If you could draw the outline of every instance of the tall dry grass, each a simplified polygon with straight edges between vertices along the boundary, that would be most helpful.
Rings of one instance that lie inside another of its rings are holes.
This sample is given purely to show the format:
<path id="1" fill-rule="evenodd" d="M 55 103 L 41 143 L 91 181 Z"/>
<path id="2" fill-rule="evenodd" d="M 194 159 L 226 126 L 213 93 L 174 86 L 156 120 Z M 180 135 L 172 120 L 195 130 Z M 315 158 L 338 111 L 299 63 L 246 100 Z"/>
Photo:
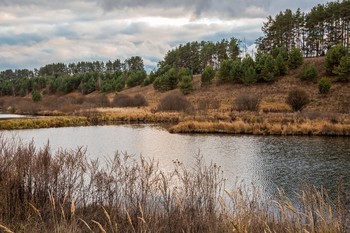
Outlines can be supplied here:
<path id="1" fill-rule="evenodd" d="M 55 153 L 51 152 L 49 145 L 39 149 L 35 147 L 34 143 L 24 144 L 17 138 L 6 138 L 0 136 L 0 232 L 155 232 L 348 232 L 350 228 L 349 195 L 340 191 L 337 198 L 331 199 L 324 190 L 319 191 L 313 188 L 299 192 L 297 205 L 285 196 L 282 190 L 273 200 L 266 200 L 256 188 L 239 185 L 225 189 L 223 173 L 217 164 L 205 164 L 202 158 L 198 155 L 194 167 L 186 167 L 181 162 L 176 160 L 172 171 L 161 171 L 156 161 L 142 157 L 132 157 L 126 154 L 116 153 L 114 157 L 104 162 L 88 159 L 84 147 L 73 150 L 61 150 Z"/>

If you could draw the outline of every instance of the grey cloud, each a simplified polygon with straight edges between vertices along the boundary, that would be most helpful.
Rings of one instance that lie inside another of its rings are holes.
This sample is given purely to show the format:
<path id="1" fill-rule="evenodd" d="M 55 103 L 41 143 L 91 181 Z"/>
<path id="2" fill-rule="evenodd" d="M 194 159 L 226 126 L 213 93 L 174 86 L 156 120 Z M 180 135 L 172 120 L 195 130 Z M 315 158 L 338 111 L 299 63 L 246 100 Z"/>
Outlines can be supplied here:
<path id="1" fill-rule="evenodd" d="M 326 3 L 330 0 L 310 0 L 306 1 L 302 0 L 296 0 L 292 1 L 288 0 L 194 0 L 190 1 L 186 0 L 165 0 L 161 1 L 157 0 L 99 0 L 98 3 L 105 11 L 109 11 L 113 9 L 121 9 L 125 10 L 132 9 L 137 9 L 145 15 L 151 9 L 158 9 L 158 14 L 161 15 L 169 9 L 176 8 L 181 9 L 179 16 L 189 12 L 194 18 L 207 17 L 233 18 L 244 17 L 266 17 L 269 15 L 275 15 L 280 11 L 289 8 L 293 10 L 300 8 L 303 10 L 308 10 L 312 7 L 320 3 Z"/>
<path id="2" fill-rule="evenodd" d="M 147 67 L 156 66 L 157 62 L 163 58 L 167 51 L 171 48 L 190 41 L 211 40 L 215 41 L 233 36 L 242 40 L 245 38 L 248 44 L 253 43 L 255 39 L 261 35 L 262 20 L 269 15 L 273 15 L 288 8 L 295 10 L 299 7 L 303 10 L 307 10 L 319 3 L 326 3 L 327 0 L 318 1 L 314 0 L 305 1 L 301 0 L 215 0 L 104 0 L 62 0 L 58 1 L 42 0 L 0 0 L 0 70 L 10 68 L 32 68 L 55 62 L 74 62 L 82 60 L 106 60 L 118 58 L 123 59 L 135 55 L 142 56 Z M 157 19 L 168 21 L 161 23 L 153 23 Z M 174 20 L 180 24 L 166 24 Z M 146 16 L 151 17 L 150 21 L 144 20 Z"/>
<path id="3" fill-rule="evenodd" d="M 47 39 L 46 37 L 41 36 L 37 34 L 31 33 L 20 33 L 22 34 L 12 35 L 14 34 L 2 35 L 0 37 L 0 46 L 3 45 L 12 45 L 10 46 L 19 45 L 30 45 L 34 43 L 38 43 Z"/>

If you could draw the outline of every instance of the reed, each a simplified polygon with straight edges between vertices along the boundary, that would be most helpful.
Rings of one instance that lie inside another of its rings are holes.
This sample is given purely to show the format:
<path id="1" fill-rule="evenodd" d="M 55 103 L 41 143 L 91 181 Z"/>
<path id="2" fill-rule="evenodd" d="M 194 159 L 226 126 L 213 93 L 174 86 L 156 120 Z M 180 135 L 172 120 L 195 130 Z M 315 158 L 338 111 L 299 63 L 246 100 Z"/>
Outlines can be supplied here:
<path id="1" fill-rule="evenodd" d="M 90 124 L 89 118 L 85 117 L 72 117 L 58 116 L 56 117 L 43 117 L 35 118 L 17 119 L 1 120 L 0 123 L 0 130 L 6 130 L 23 129 L 46 128 L 60 127 L 79 126 L 85 126 Z"/>
<path id="2" fill-rule="evenodd" d="M 118 153 L 107 161 L 89 160 L 86 156 L 86 150 L 81 147 L 74 150 L 60 150 L 53 153 L 48 145 L 42 148 L 36 148 L 33 142 L 24 145 L 18 138 L 8 139 L 0 135 L 0 231 L 5 232 L 125 232 L 348 232 L 350 224 L 349 199 L 348 193 L 340 187 L 337 197 L 333 199 L 323 190 L 307 187 L 297 194 L 297 203 L 291 200 L 281 191 L 271 200 L 267 200 L 255 186 L 248 187 L 238 183 L 232 187 L 225 187 L 224 175 L 218 165 L 211 163 L 205 163 L 201 156 L 197 155 L 193 166 L 189 168 L 176 159 L 172 170 L 162 171 L 155 160 Z"/>

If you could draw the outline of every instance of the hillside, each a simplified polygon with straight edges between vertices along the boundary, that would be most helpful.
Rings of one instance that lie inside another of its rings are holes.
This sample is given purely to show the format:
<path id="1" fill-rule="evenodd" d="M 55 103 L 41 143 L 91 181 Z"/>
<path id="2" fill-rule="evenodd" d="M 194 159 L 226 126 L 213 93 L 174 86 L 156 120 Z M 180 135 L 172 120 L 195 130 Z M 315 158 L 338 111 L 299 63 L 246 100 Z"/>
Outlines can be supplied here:
<path id="1" fill-rule="evenodd" d="M 267 111 L 275 107 L 275 111 L 285 111 L 288 107 L 285 102 L 289 91 L 298 88 L 304 89 L 310 95 L 310 102 L 304 111 L 309 112 L 337 113 L 346 111 L 344 103 L 350 99 L 350 83 L 345 83 L 333 82 L 330 93 L 326 95 L 319 94 L 317 82 L 311 82 L 301 81 L 298 76 L 300 69 L 291 71 L 289 75 L 279 78 L 275 83 L 258 83 L 250 86 L 246 86 L 242 84 L 230 84 L 216 85 L 214 81 L 210 86 L 205 87 L 201 87 L 200 75 L 195 75 L 193 80 L 194 92 L 186 96 L 195 107 L 200 100 L 216 100 L 220 102 L 220 109 L 223 111 L 229 111 L 234 107 L 233 104 L 235 98 L 242 94 L 247 93 L 258 95 L 262 99 L 261 110 Z M 169 94 L 168 92 L 162 93 L 155 90 L 152 85 L 144 87 L 139 86 L 132 88 L 123 90 L 121 93 L 128 95 L 133 95 L 140 94 L 145 96 L 151 108 L 155 108 L 163 96 Z M 305 61 L 314 64 L 318 71 L 320 78 L 325 74 L 324 65 L 324 57 L 304 59 Z M 169 92 L 178 92 L 180 91 L 177 89 Z"/>

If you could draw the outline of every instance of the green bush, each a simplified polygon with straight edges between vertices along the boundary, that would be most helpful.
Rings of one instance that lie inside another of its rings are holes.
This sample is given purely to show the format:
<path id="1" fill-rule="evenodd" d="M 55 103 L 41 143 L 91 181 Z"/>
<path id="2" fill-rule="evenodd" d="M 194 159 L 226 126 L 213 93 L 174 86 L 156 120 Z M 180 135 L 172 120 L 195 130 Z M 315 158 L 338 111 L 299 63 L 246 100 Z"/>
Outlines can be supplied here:
<path id="1" fill-rule="evenodd" d="M 174 89 L 177 87 L 179 80 L 178 72 L 177 72 L 175 68 L 172 68 L 167 71 L 167 72 L 156 78 L 154 82 L 153 83 L 154 88 L 159 91 L 166 91 Z"/>
<path id="2" fill-rule="evenodd" d="M 312 81 L 316 79 L 318 75 L 317 71 L 314 65 L 309 63 L 305 63 L 302 68 L 301 71 L 300 76 L 302 80 L 308 81 Z"/>
<path id="3" fill-rule="evenodd" d="M 260 103 L 260 99 L 258 96 L 251 94 L 242 94 L 235 99 L 235 106 L 236 110 L 241 111 L 258 111 Z"/>
<path id="4" fill-rule="evenodd" d="M 319 80 L 318 85 L 319 93 L 324 94 L 325 94 L 329 93 L 331 86 L 331 82 L 329 78 L 325 77 L 324 77 Z"/>
<path id="5" fill-rule="evenodd" d="M 242 69 L 242 64 L 240 59 L 237 59 L 233 61 L 232 67 L 230 73 L 230 80 L 232 83 L 236 83 L 243 82 L 243 79 L 244 73 Z"/>
<path id="6" fill-rule="evenodd" d="M 336 67 L 339 66 L 342 57 L 346 56 L 348 53 L 347 49 L 342 45 L 339 44 L 331 48 L 327 53 L 326 59 L 325 61 L 326 71 L 329 75 L 333 75 L 338 73 L 334 73 Z"/>
<path id="7" fill-rule="evenodd" d="M 350 55 L 346 55 L 348 56 L 344 56 L 341 58 L 338 66 L 334 68 L 333 73 L 339 76 L 338 80 L 340 81 L 344 81 L 346 82 L 350 81 Z"/>
<path id="8" fill-rule="evenodd" d="M 294 111 L 299 111 L 303 109 L 309 102 L 309 97 L 307 93 L 304 90 L 300 89 L 296 89 L 291 91 L 290 91 L 287 98 L 286 103 L 290 105 Z"/>
<path id="9" fill-rule="evenodd" d="M 293 48 L 290 52 L 288 58 L 288 67 L 291 69 L 295 69 L 299 67 L 303 64 L 303 56 L 300 50 L 301 49 Z"/>
<path id="10" fill-rule="evenodd" d="M 282 54 L 278 54 L 280 55 L 277 55 L 276 60 L 276 64 L 278 72 L 278 76 L 283 76 L 287 74 L 288 72 L 288 68 L 285 60 L 284 59 L 283 55 Z"/>
<path id="11" fill-rule="evenodd" d="M 214 79 L 215 75 L 215 71 L 211 66 L 207 66 L 204 70 L 201 76 L 201 84 L 202 86 L 211 84 L 211 81 Z"/>
<path id="12" fill-rule="evenodd" d="M 274 82 L 279 72 L 278 65 L 277 67 L 276 60 L 270 55 L 266 55 L 265 58 L 263 66 L 261 70 L 260 77 L 263 81 L 268 82 Z"/>
<path id="13" fill-rule="evenodd" d="M 257 81 L 256 68 L 255 69 L 256 64 L 253 59 L 250 56 L 244 57 L 241 62 L 241 68 L 242 69 L 238 70 L 238 74 L 241 71 L 243 75 L 240 78 L 241 82 L 246 85 L 248 85 L 256 82 Z"/>
<path id="14" fill-rule="evenodd" d="M 134 87 L 142 84 L 144 80 L 147 76 L 146 72 L 144 71 L 132 71 L 129 75 L 127 79 L 126 80 L 126 85 L 129 87 Z"/>
<path id="15" fill-rule="evenodd" d="M 33 90 L 32 93 L 32 99 L 34 102 L 38 102 L 42 100 L 42 96 L 40 92 L 36 90 Z"/>
<path id="16" fill-rule="evenodd" d="M 233 60 L 229 59 L 228 60 L 224 60 L 221 64 L 218 72 L 217 83 L 220 84 L 224 83 L 228 81 L 230 77 L 230 72 L 232 68 L 233 62 Z"/>
<path id="17" fill-rule="evenodd" d="M 193 91 L 192 76 L 190 75 L 185 75 L 187 76 L 182 76 L 181 80 L 179 84 L 180 89 L 183 94 L 186 95 L 192 92 Z"/>

